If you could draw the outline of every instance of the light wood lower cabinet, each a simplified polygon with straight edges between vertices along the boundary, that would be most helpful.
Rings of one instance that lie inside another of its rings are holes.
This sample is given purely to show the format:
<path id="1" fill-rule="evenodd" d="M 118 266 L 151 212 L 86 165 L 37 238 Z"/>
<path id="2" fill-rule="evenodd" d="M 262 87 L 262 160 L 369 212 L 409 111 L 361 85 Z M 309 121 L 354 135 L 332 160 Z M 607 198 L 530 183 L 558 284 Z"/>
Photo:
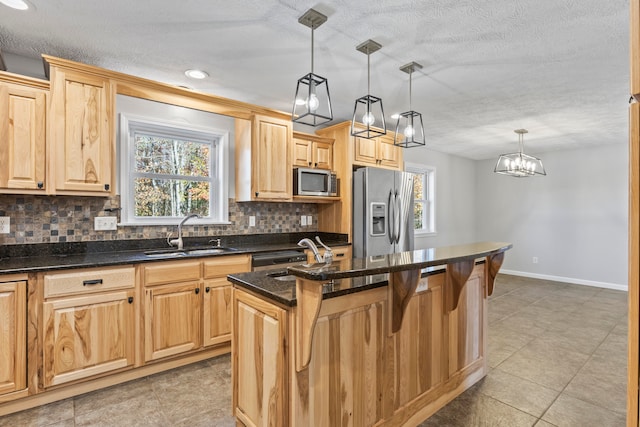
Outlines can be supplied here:
<path id="1" fill-rule="evenodd" d="M 135 276 L 133 267 L 101 269 L 83 269 L 71 273 L 67 272 L 44 274 L 43 327 L 43 384 L 45 388 L 133 366 L 135 357 L 134 342 L 136 334 L 135 323 L 136 310 L 135 299 Z"/>
<path id="2" fill-rule="evenodd" d="M 26 281 L 12 282 L 0 283 L 0 395 L 25 389 L 27 376 L 26 349 Z"/>
<path id="3" fill-rule="evenodd" d="M 287 334 L 287 311 L 238 289 L 234 289 L 234 334 L 232 354 L 238 356 L 233 358 L 233 404 L 235 415 L 240 422 L 247 426 L 289 426 L 287 410 L 288 405 L 287 388 L 288 379 L 287 372 L 287 351 L 285 338 Z"/>
<path id="4" fill-rule="evenodd" d="M 200 313 L 201 299 L 200 293 L 201 287 L 199 282 L 188 282 L 149 288 L 145 289 L 145 361 L 150 361 L 191 351 L 200 347 Z"/>
<path id="5" fill-rule="evenodd" d="M 232 288 L 226 278 L 219 278 L 205 281 L 204 288 L 205 292 L 203 296 L 203 345 L 208 346 L 230 341 L 231 339 Z"/>

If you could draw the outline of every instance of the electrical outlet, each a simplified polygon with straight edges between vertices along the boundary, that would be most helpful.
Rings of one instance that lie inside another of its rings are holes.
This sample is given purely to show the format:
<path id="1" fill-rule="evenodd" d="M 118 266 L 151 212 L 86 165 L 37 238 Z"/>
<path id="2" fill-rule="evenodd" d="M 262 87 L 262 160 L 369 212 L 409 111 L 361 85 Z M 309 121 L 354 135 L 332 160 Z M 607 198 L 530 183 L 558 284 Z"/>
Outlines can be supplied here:
<path id="1" fill-rule="evenodd" d="M 313 219 L 312 215 L 308 215 L 307 218 L 307 225 L 310 226 L 313 224 Z"/>
<path id="2" fill-rule="evenodd" d="M 94 217 L 94 230 L 99 231 L 108 231 L 117 230 L 117 217 L 113 216 L 109 216 L 105 217 Z"/>
<path id="3" fill-rule="evenodd" d="M 10 232 L 10 217 L 8 216 L 2 216 L 4 217 L 0 217 L 0 234 L 9 234 Z"/>
<path id="4" fill-rule="evenodd" d="M 306 226 L 307 224 L 307 217 L 306 215 L 302 215 L 300 218 L 300 222 L 302 226 Z"/>
<path id="5" fill-rule="evenodd" d="M 538 262 L 538 257 L 533 257 L 533 261 L 532 259 L 533 264 L 537 264 Z"/>
<path id="6" fill-rule="evenodd" d="M 256 222 L 255 221 L 255 216 L 249 216 L 249 226 L 254 227 L 255 227 Z"/>

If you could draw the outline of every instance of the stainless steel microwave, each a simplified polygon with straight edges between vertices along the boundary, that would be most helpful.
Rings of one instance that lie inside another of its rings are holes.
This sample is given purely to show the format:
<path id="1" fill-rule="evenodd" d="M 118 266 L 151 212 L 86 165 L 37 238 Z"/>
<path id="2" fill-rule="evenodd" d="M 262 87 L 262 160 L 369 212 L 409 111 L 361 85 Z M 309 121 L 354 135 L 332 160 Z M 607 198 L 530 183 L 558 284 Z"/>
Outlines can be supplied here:
<path id="1" fill-rule="evenodd" d="M 336 173 L 328 170 L 305 168 L 295 168 L 293 176 L 294 190 L 294 195 L 309 196 L 337 196 L 338 194 Z"/>

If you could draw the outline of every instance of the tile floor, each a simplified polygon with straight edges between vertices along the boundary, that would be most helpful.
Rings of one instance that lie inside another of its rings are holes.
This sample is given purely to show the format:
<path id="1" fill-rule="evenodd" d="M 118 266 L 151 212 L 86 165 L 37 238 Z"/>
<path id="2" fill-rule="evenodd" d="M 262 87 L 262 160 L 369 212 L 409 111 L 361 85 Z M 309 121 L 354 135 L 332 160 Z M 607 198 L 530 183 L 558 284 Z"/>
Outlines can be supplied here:
<path id="1" fill-rule="evenodd" d="M 499 275 L 494 294 L 489 301 L 489 357 L 490 373 L 477 384 L 423 423 L 422 427 L 529 426 L 625 426 L 627 334 L 627 293 L 597 288 L 503 275 Z M 0 418 L 0 426 L 233 426 L 235 421 L 231 414 L 230 356 L 222 356 L 174 370 Z"/>

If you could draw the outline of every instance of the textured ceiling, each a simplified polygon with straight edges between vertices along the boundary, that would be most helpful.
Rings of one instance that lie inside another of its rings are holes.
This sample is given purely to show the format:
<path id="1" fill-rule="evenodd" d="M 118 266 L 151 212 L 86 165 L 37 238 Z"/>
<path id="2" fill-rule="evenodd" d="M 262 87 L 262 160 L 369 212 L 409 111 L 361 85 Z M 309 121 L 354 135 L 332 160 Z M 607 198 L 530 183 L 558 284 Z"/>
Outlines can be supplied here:
<path id="1" fill-rule="evenodd" d="M 413 75 L 413 109 L 423 113 L 428 148 L 473 159 L 484 159 L 517 149 L 516 128 L 528 128 L 524 151 L 534 153 L 569 148 L 627 142 L 629 6 L 627 0 L 329 0 L 319 3 L 296 0 L 185 0 L 181 1 L 153 0 L 27 0 L 32 7 L 28 12 L 17 11 L 0 4 L 0 49 L 4 52 L 35 58 L 44 53 L 210 93 L 290 112 L 297 79 L 310 71 L 310 30 L 296 21 L 311 6 L 329 17 L 327 22 L 315 31 L 315 72 L 328 78 L 334 109 L 334 123 L 350 119 L 355 99 L 366 94 L 366 56 L 354 48 L 369 38 L 381 43 L 382 49 L 371 55 L 371 94 L 382 97 L 388 126 L 395 126 L 390 114 L 408 110 L 408 76 L 398 68 L 414 60 L 424 67 Z M 188 80 L 183 73 L 188 68 L 205 69 L 211 76 L 203 81 Z M 312 132 L 314 128 L 300 127 L 302 131 Z"/>

